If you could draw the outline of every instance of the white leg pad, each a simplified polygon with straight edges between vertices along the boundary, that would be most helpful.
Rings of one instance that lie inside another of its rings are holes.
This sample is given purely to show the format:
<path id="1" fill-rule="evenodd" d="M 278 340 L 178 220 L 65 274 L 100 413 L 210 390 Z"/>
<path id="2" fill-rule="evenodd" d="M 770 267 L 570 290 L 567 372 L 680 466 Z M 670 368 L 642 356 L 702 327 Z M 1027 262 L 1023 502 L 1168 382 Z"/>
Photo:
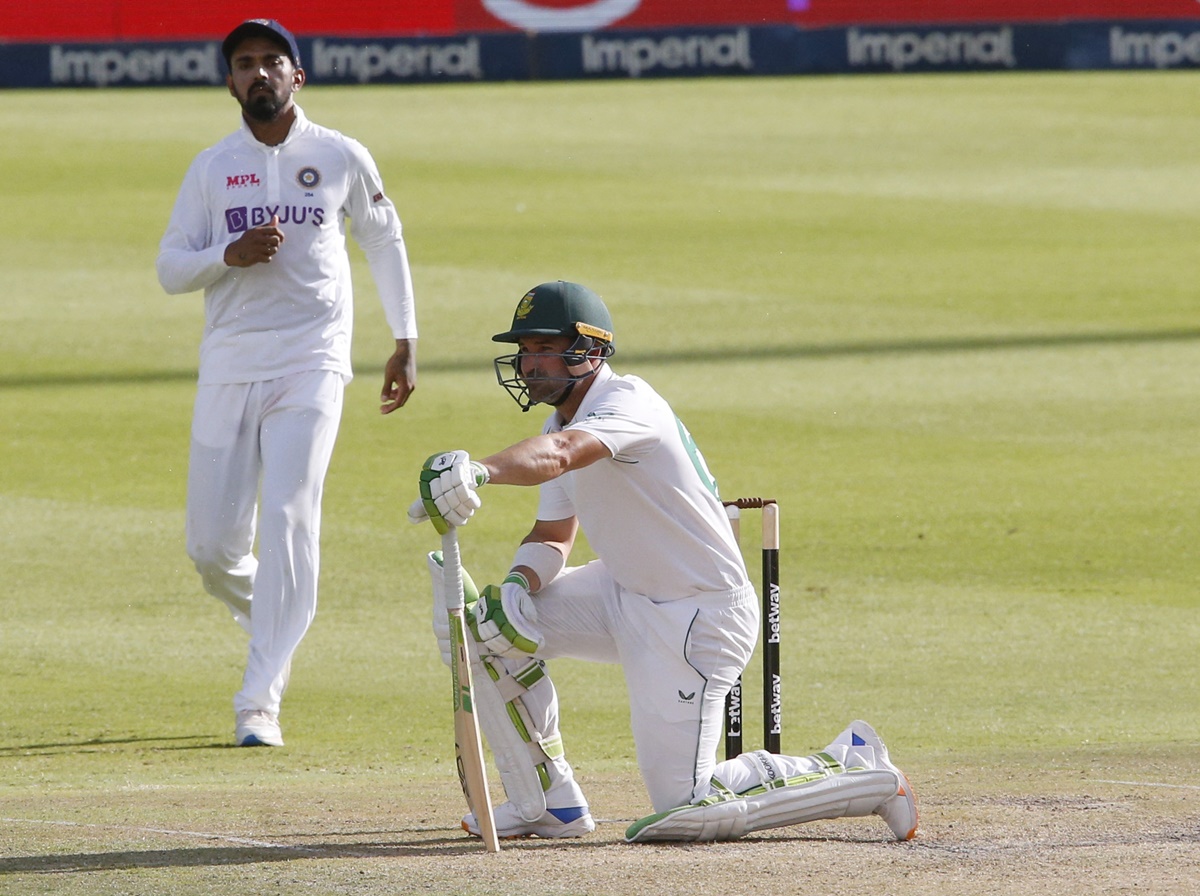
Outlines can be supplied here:
<path id="1" fill-rule="evenodd" d="M 832 769 L 757 787 L 743 794 L 719 792 L 697 803 L 649 816 L 634 823 L 626 832 L 627 842 L 666 841 L 692 842 L 737 839 L 746 833 L 825 819 L 871 815 L 885 801 L 896 795 L 901 778 L 889 769 L 860 769 L 841 771 Z"/>
<path id="2" fill-rule="evenodd" d="M 528 741 L 510 717 L 506 699 L 501 690 L 502 686 L 515 684 L 515 680 L 500 662 L 485 665 L 478 657 L 475 644 L 469 641 L 468 648 L 471 655 L 476 709 L 482 731 L 491 750 L 507 796 L 524 820 L 532 822 L 542 817 L 547 809 L 543 782 L 537 768 L 546 758 L 533 731 L 526 731 L 533 737 Z M 488 667 L 501 673 L 500 682 L 494 681 Z M 515 709 L 520 705 L 520 697 L 513 697 L 511 702 Z M 535 748 L 541 760 L 537 761 L 532 753 Z M 524 717 L 524 724 L 528 724 L 527 714 L 518 713 Z"/>
<path id="3" fill-rule="evenodd" d="M 546 812 L 544 785 L 537 766 L 546 759 L 538 741 L 527 741 L 510 716 L 507 703 L 517 708 L 526 689 L 500 662 L 492 662 L 499 684 L 481 661 L 474 642 L 468 634 L 467 646 L 471 661 L 475 699 L 474 706 L 481 730 L 491 750 L 507 796 L 523 819 L 530 822 L 540 819 Z M 442 648 L 443 660 L 449 662 L 449 625 L 445 615 L 442 560 L 440 553 L 429 553 L 427 562 L 434 588 L 434 631 L 439 640 L 446 639 L 446 644 Z M 478 597 L 473 582 L 466 586 L 468 602 Z M 527 719 L 529 714 L 516 710 L 519 718 Z M 533 728 L 526 722 L 522 723 L 528 732 Z M 470 581 L 464 570 L 464 582 Z"/>

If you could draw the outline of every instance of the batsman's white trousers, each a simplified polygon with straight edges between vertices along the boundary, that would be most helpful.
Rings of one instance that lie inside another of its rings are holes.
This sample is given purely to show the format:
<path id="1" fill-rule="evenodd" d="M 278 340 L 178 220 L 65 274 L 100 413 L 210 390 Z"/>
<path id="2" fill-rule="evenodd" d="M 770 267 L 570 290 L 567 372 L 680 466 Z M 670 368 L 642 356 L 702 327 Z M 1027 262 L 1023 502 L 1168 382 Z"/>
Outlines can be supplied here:
<path id="1" fill-rule="evenodd" d="M 314 370 L 259 383 L 199 386 L 193 414 L 187 502 L 187 549 L 208 592 L 225 603 L 250 637 L 247 663 L 240 692 L 234 698 L 235 711 L 259 709 L 278 714 L 294 653 L 316 614 L 322 491 L 341 417 L 345 379 L 338 373 Z M 258 556 L 253 552 L 257 533 Z"/>
<path id="2" fill-rule="evenodd" d="M 534 596 L 538 627 L 546 641 L 536 655 L 544 659 L 567 657 L 622 666 L 630 701 L 631 724 L 639 768 L 655 811 L 666 811 L 708 794 L 723 726 L 725 696 L 748 662 L 757 638 L 759 608 L 752 585 L 728 594 L 713 594 L 662 602 L 620 588 L 600 560 L 566 570 Z"/>

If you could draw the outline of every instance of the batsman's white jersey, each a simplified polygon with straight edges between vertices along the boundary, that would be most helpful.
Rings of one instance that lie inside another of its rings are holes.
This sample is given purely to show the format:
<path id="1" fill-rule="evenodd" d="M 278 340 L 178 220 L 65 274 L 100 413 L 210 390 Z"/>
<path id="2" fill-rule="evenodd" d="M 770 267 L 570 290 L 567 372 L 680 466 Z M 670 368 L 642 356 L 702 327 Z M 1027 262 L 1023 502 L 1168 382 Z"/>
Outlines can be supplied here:
<path id="1" fill-rule="evenodd" d="M 618 375 L 605 364 L 595 373 L 595 380 L 568 429 L 585 431 L 605 443 L 613 458 L 563 475 L 541 486 L 538 519 L 553 520 L 576 516 L 594 551 L 622 588 L 658 601 L 740 592 L 749 586 L 748 574 L 712 477 L 689 432 L 662 397 L 638 376 Z M 557 413 L 546 422 L 545 433 L 562 430 Z"/>
<path id="2" fill-rule="evenodd" d="M 751 655 L 757 636 L 758 602 L 714 482 L 693 440 L 666 401 L 639 377 L 617 375 L 604 364 L 569 427 L 591 433 L 608 447 L 613 457 L 567 473 L 541 486 L 538 519 L 553 520 L 576 516 L 598 560 L 567 569 L 537 593 L 538 627 L 546 640 L 538 658 L 568 657 L 621 665 L 629 693 L 631 722 L 640 770 L 656 812 L 683 804 L 707 792 L 722 728 L 724 697 Z M 547 721 L 558 718 L 555 698 L 544 712 Z M 559 429 L 555 414 L 544 428 L 548 433 Z"/>
<path id="3" fill-rule="evenodd" d="M 346 252 L 346 223 L 365 254 L 395 339 L 417 337 L 411 276 L 399 218 L 385 192 L 375 163 L 363 145 L 333 130 L 313 124 L 297 106 L 295 121 L 284 143 L 271 147 L 256 140 L 247 125 L 197 156 L 185 176 L 161 245 L 156 268 L 165 291 L 175 294 L 205 289 L 206 324 L 200 350 L 200 384 L 256 382 L 305 371 L 330 370 L 351 377 L 352 294 L 349 261 Z M 224 264 L 224 248 L 247 229 L 268 223 L 277 215 L 285 239 L 272 263 L 234 269 Z"/>

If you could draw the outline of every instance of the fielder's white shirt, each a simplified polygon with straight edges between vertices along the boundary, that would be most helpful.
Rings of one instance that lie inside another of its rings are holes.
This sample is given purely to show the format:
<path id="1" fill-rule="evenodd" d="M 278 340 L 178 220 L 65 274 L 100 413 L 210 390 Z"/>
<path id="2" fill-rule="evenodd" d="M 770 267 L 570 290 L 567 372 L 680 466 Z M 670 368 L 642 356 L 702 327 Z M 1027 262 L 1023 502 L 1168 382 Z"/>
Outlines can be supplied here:
<path id="1" fill-rule="evenodd" d="M 336 370 L 348 380 L 352 374 L 350 355 L 353 316 L 350 268 L 346 248 L 346 221 L 364 252 L 395 339 L 417 337 L 411 276 L 399 218 L 370 154 L 360 143 L 331 129 L 315 125 L 296 106 L 296 118 L 286 139 L 275 147 L 258 142 L 243 120 L 240 130 L 197 155 L 184 178 L 156 261 L 160 284 L 172 295 L 204 289 L 206 324 L 200 348 L 200 385 L 254 382 L 310 370 Z M 246 268 L 228 267 L 223 260 L 225 247 L 248 228 L 269 223 L 278 214 L 285 240 L 271 262 Z"/>
<path id="2" fill-rule="evenodd" d="M 538 518 L 548 521 L 576 517 L 593 550 L 622 589 L 660 600 L 675 600 L 703 594 L 725 594 L 745 590 L 749 582 L 743 559 L 717 492 L 717 488 L 691 436 L 665 400 L 639 377 L 617 375 L 604 363 L 571 423 L 563 426 L 557 413 L 552 414 L 543 431 L 582 430 L 603 441 L 613 457 L 562 475 L 540 486 Z"/>

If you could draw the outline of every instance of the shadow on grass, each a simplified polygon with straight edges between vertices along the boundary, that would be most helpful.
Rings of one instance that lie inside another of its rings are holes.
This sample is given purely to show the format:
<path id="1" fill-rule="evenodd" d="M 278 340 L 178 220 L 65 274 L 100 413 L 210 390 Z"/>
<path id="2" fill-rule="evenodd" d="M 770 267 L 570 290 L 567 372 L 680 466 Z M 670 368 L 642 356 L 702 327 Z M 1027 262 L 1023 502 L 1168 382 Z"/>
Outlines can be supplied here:
<path id="1" fill-rule="evenodd" d="M 1097 346 L 1127 344 L 1151 344 L 1200 340 L 1200 328 L 1169 328 L 1161 330 L 1047 334 L 1023 334 L 809 344 L 746 346 L 715 346 L 711 348 L 620 353 L 621 362 L 665 364 L 704 362 L 708 364 L 766 360 L 797 360 L 897 354 L 906 355 Z M 135 385 L 141 383 L 193 382 L 198 371 L 189 369 L 136 370 L 80 373 L 46 373 L 10 374 L 0 376 L 0 389 L 78 386 Z M 419 362 L 423 372 L 469 372 L 488 367 L 490 356 L 475 358 L 448 358 Z M 378 367 L 357 368 L 356 375 L 373 376 L 378 374 Z"/>
<path id="2" fill-rule="evenodd" d="M 234 747 L 235 745 L 214 734 L 202 734 L 167 737 L 91 738 L 84 740 L 20 745 L 0 746 L 0 756 L 9 755 L 27 755 L 52 754 L 75 751 L 80 752 L 90 752 L 92 748 L 125 745 L 161 743 L 166 745 L 158 749 L 171 750 L 204 749 Z M 186 744 L 172 745 L 172 742 L 187 742 Z"/>
<path id="3" fill-rule="evenodd" d="M 52 854 L 7 858 L 0 858 L 0 875 L 85 873 L 143 869 L 231 866 L 322 859 L 368 859 L 475 855 L 484 852 L 480 842 L 457 836 L 435 836 L 379 843 L 290 845 L 237 845 L 91 853 Z M 610 844 L 600 841 L 528 840 L 504 844 L 502 851 L 539 849 L 551 845 L 557 850 L 607 848 Z"/>
<path id="4" fill-rule="evenodd" d="M 1155 344 L 1171 342 L 1187 342 L 1200 340 L 1200 328 L 1169 328 L 1161 330 L 1047 334 L 1022 334 L 849 342 L 801 345 L 732 346 L 727 349 L 721 348 L 629 354 L 621 357 L 644 363 L 738 362 L 750 360 L 795 360 L 890 355 L 915 355 L 1101 346 L 1128 344 Z"/>

